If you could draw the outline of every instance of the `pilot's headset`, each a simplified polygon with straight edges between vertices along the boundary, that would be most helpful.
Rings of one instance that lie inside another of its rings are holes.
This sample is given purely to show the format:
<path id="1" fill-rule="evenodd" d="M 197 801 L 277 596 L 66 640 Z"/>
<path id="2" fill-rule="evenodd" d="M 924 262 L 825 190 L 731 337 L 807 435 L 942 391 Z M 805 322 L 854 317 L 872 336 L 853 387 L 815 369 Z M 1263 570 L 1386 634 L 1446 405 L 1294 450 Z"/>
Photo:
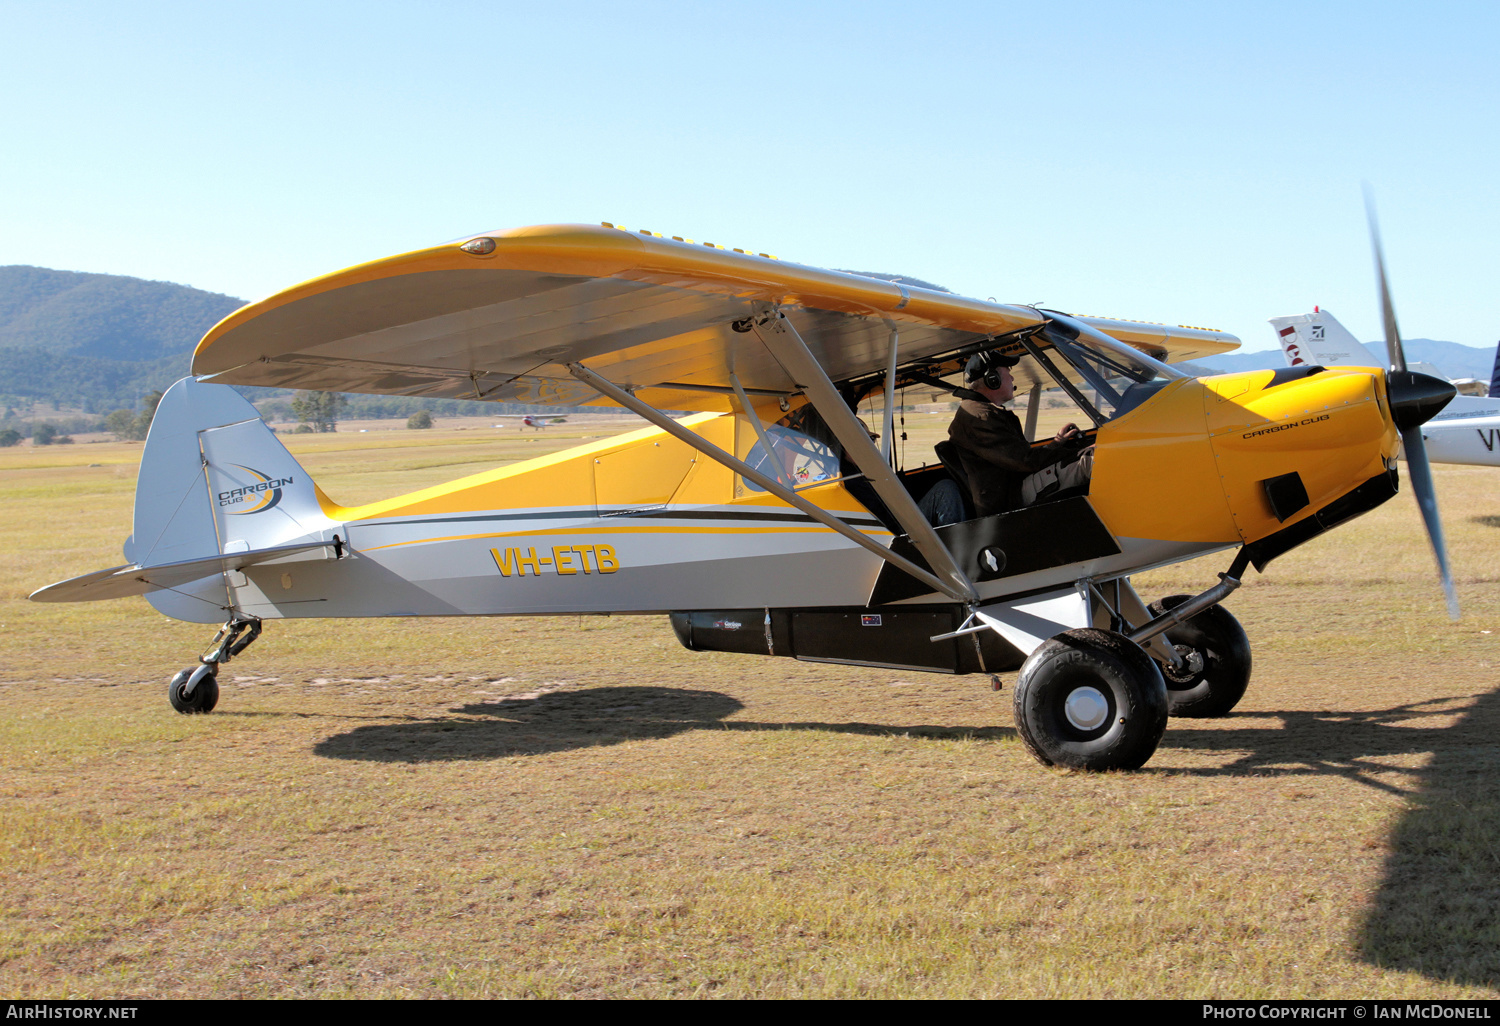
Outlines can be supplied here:
<path id="1" fill-rule="evenodd" d="M 976 354 L 969 359 L 965 366 L 964 379 L 971 383 L 982 382 L 985 387 L 992 390 L 1000 387 L 1001 382 L 999 372 L 1000 368 L 1010 368 L 1019 364 L 1019 358 L 991 350 Z"/>

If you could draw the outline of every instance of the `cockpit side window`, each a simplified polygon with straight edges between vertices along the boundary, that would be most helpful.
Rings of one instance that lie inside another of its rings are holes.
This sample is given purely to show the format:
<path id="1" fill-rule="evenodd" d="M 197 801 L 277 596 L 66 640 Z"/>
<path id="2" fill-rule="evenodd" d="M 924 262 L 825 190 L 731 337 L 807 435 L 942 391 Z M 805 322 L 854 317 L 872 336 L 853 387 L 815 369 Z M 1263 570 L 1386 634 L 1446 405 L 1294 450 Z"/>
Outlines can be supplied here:
<path id="1" fill-rule="evenodd" d="M 841 477 L 841 448 L 811 404 L 805 404 L 789 413 L 776 423 L 765 428 L 766 439 L 770 444 L 770 453 L 762 442 L 757 441 L 745 458 L 745 462 L 767 476 L 779 479 L 795 489 Z M 765 491 L 746 477 L 742 482 L 750 491 Z"/>
<path id="2" fill-rule="evenodd" d="M 839 477 L 839 460 L 837 453 L 828 445 L 800 432 L 784 427 L 772 425 L 766 428 L 766 435 L 772 448 L 769 454 L 762 443 L 757 442 L 745 459 L 747 464 L 769 477 L 776 478 L 796 488 Z M 765 491 L 758 485 L 747 477 L 744 482 L 746 488 L 753 491 Z"/>
<path id="3" fill-rule="evenodd" d="M 1088 392 L 1088 380 L 1078 381 L 1079 373 L 1054 345 L 1043 339 L 1026 339 L 1022 341 L 1029 355 L 1023 362 L 1022 367 L 1030 380 L 1042 383 L 1044 387 L 1059 387 L 1093 423 L 1096 428 L 1109 418 L 1108 407 L 1097 393 L 1091 398 Z"/>

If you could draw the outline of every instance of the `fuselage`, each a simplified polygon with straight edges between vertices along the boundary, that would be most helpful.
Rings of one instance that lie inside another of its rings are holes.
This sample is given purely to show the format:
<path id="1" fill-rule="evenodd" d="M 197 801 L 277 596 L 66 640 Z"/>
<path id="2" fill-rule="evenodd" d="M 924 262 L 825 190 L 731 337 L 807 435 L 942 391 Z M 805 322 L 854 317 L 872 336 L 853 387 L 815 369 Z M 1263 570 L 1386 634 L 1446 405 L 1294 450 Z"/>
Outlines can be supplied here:
<path id="1" fill-rule="evenodd" d="M 666 610 L 939 603 L 951 600 L 921 590 L 876 587 L 897 570 L 660 430 L 646 429 L 369 505 L 344 508 L 317 492 L 317 525 L 304 514 L 277 537 L 258 537 L 254 547 L 294 542 L 293 534 L 341 534 L 349 556 L 253 566 L 228 576 L 234 604 L 260 617 L 658 612 Z M 1281 536 L 1302 540 L 1318 532 L 1317 515 L 1363 485 L 1388 479 L 1399 441 L 1384 405 L 1380 370 L 1334 369 L 1318 373 L 1265 371 L 1168 382 L 1146 401 L 1098 429 L 1094 476 L 1086 500 L 1018 511 L 942 532 L 961 561 L 978 540 L 1010 548 L 1009 571 L 975 582 L 983 600 L 1078 580 L 1115 577 L 1207 552 Z M 786 467 L 802 477 L 799 493 L 885 545 L 900 533 L 859 501 L 829 463 Z M 685 421 L 702 439 L 749 459 L 759 437 L 743 415 L 702 414 Z"/>

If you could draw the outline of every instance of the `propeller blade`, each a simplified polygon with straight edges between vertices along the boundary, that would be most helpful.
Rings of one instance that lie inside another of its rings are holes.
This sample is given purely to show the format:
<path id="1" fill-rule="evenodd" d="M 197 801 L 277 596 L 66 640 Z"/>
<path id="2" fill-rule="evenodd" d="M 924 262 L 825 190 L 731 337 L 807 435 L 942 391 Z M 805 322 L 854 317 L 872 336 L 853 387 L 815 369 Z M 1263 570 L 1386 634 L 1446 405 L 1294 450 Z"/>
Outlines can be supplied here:
<path id="1" fill-rule="evenodd" d="M 1365 187 L 1365 199 L 1381 305 L 1384 330 L 1389 365 L 1392 370 L 1407 371 L 1407 365 L 1396 319 L 1386 273 L 1381 240 L 1372 191 L 1366 182 Z"/>
<path id="2" fill-rule="evenodd" d="M 1456 622 L 1460 617 L 1459 605 L 1447 555 L 1442 525 L 1438 510 L 1430 464 L 1425 449 L 1420 425 L 1401 431 L 1404 453 L 1412 486 L 1420 509 L 1438 566 L 1450 618 Z"/>
<path id="3" fill-rule="evenodd" d="M 1421 432 L 1421 423 L 1447 403 L 1443 397 L 1429 413 L 1425 408 L 1434 397 L 1423 396 L 1413 400 L 1413 404 L 1424 409 L 1408 411 L 1407 423 L 1399 425 L 1409 475 L 1438 567 L 1450 618 L 1456 622 L 1460 616 L 1456 592 L 1447 557 L 1445 541 L 1430 466 Z M 1422 375 L 1409 375 L 1389 287 L 1372 190 L 1366 182 L 1364 192 L 1390 369 L 1387 379 L 1389 396 L 1391 384 L 1415 386 Z"/>

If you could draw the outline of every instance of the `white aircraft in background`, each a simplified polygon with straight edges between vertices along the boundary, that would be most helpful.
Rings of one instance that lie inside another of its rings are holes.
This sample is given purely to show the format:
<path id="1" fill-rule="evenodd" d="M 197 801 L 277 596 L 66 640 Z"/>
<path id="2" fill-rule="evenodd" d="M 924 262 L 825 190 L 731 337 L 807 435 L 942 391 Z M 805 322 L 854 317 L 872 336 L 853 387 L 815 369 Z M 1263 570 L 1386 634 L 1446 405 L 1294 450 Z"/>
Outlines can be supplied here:
<path id="1" fill-rule="evenodd" d="M 538 431 L 544 430 L 548 425 L 567 423 L 567 418 L 563 416 L 548 416 L 533 414 L 526 415 L 500 415 L 499 420 L 504 421 L 519 421 L 519 427 L 532 428 Z M 495 423 L 493 427 L 505 427 L 511 425 L 503 423 Z"/>
<path id="2" fill-rule="evenodd" d="M 1445 408 L 1421 427 L 1430 461 L 1466 465 L 1500 466 L 1500 350 L 1490 383 L 1469 379 L 1452 379 L 1459 392 Z M 1289 366 L 1368 366 L 1378 362 L 1332 314 L 1315 307 L 1313 313 L 1270 319 Z M 1408 369 L 1448 380 L 1438 369 L 1427 363 L 1415 362 L 1407 364 Z"/>

